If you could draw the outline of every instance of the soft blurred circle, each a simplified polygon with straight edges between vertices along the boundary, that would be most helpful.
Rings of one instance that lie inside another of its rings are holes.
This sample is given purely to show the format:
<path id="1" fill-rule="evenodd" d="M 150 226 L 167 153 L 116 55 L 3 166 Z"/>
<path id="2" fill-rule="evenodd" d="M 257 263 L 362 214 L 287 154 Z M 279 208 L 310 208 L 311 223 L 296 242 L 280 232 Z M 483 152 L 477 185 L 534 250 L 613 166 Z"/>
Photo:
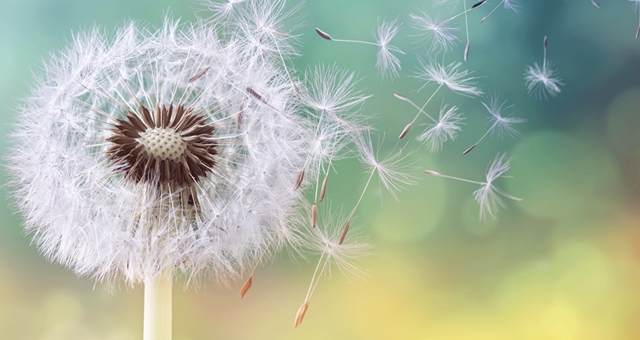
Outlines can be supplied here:
<path id="1" fill-rule="evenodd" d="M 608 118 L 607 125 L 607 135 L 612 144 L 618 152 L 630 156 L 640 157 L 640 135 L 639 131 L 640 123 L 640 115 L 638 111 L 640 107 L 640 88 L 631 88 L 617 96 L 609 106 L 607 114 Z"/>
<path id="2" fill-rule="evenodd" d="M 591 140 L 553 131 L 543 131 L 534 134 L 519 142 L 514 148 L 511 153 L 514 158 L 511 170 L 508 174 L 515 178 L 506 180 L 508 191 L 512 194 L 523 199 L 518 205 L 529 214 L 541 218 L 557 219 L 578 217 L 582 214 L 588 216 L 612 205 L 613 193 L 617 186 L 617 169 L 614 161 L 603 146 Z"/>

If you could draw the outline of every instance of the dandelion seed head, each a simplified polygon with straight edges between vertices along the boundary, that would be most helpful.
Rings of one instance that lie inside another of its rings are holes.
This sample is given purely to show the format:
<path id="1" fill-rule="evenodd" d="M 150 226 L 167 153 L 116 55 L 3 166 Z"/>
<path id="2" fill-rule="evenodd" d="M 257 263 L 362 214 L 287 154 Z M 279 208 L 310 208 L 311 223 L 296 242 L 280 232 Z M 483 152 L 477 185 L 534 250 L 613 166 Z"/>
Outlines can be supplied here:
<path id="1" fill-rule="evenodd" d="M 79 273 L 107 283 L 119 278 L 135 284 L 168 268 L 192 278 L 211 276 L 222 282 L 238 277 L 246 266 L 285 247 L 295 251 L 308 244 L 301 228 L 308 225 L 303 192 L 331 155 L 340 153 L 351 130 L 347 111 L 363 99 L 342 94 L 342 115 L 307 115 L 312 109 L 301 105 L 278 59 L 258 56 L 247 40 L 237 36 L 222 38 L 218 29 L 204 21 L 186 26 L 167 18 L 159 29 L 140 28 L 132 22 L 117 31 L 112 39 L 105 36 L 97 29 L 75 35 L 70 46 L 46 63 L 44 74 L 21 110 L 8 157 L 17 205 L 24 214 L 25 227 L 45 255 Z M 321 147 L 313 147 L 320 135 Z"/>

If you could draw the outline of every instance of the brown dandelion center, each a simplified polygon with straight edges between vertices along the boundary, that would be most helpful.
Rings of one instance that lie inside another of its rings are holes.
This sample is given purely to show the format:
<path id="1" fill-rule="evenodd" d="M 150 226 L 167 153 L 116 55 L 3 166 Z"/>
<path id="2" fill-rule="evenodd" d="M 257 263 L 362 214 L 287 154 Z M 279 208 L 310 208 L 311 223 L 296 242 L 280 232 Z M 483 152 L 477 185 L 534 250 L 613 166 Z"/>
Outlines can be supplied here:
<path id="1" fill-rule="evenodd" d="M 153 114 L 145 107 L 141 105 L 139 114 L 129 111 L 125 119 L 119 119 L 111 131 L 115 134 L 107 139 L 111 144 L 107 151 L 107 155 L 115 166 L 115 171 L 124 174 L 126 178 L 137 183 L 142 182 L 152 183 L 160 187 L 166 185 L 181 187 L 191 186 L 201 178 L 211 172 L 216 163 L 214 157 L 217 152 L 213 134 L 215 130 L 214 126 L 206 123 L 206 117 L 193 113 L 193 108 L 186 108 L 180 104 L 175 110 L 171 103 L 169 106 L 156 107 Z"/>

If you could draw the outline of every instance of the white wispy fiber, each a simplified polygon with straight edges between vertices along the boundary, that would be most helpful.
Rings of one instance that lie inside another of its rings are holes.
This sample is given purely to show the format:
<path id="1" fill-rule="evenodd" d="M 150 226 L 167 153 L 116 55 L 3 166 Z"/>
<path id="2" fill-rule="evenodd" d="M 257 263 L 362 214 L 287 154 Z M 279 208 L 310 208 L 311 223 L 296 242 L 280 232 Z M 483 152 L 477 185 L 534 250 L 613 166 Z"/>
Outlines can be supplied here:
<path id="1" fill-rule="evenodd" d="M 397 200 L 397 193 L 408 186 L 416 184 L 413 176 L 407 173 L 406 169 L 411 166 L 410 155 L 412 154 L 401 149 L 394 149 L 384 158 L 379 157 L 379 152 L 383 141 L 381 139 L 378 145 L 374 150 L 372 138 L 370 134 L 364 134 L 355 140 L 358 154 L 360 155 L 360 160 L 365 170 L 370 176 L 363 192 L 366 190 L 373 175 L 377 172 L 379 181 L 386 190 Z M 355 207 L 350 216 L 351 219 Z"/>
<path id="2" fill-rule="evenodd" d="M 464 119 L 456 106 L 447 107 L 444 105 L 440 108 L 438 120 L 434 123 L 428 124 L 426 129 L 417 137 L 417 140 L 424 144 L 428 148 L 430 152 L 437 152 L 441 150 L 444 143 L 450 140 L 454 141 L 461 130 L 461 125 Z"/>
<path id="3" fill-rule="evenodd" d="M 495 214 L 498 208 L 506 206 L 502 198 L 502 197 L 514 200 L 520 201 L 521 199 L 513 196 L 500 189 L 495 186 L 494 181 L 504 175 L 509 169 L 511 160 L 504 154 L 498 154 L 488 167 L 486 174 L 485 181 L 478 190 L 473 193 L 475 199 L 480 206 L 480 219 L 483 220 L 488 217 L 495 218 Z"/>
<path id="4" fill-rule="evenodd" d="M 419 30 L 427 46 L 428 45 L 427 51 L 433 51 L 442 50 L 446 51 L 455 45 L 459 39 L 455 33 L 460 29 L 456 27 L 450 26 L 451 20 L 440 20 L 437 16 L 435 17 L 431 16 L 422 10 L 419 14 L 410 14 L 411 24 L 414 28 Z"/>
<path id="5" fill-rule="evenodd" d="M 400 60 L 392 53 L 404 54 L 404 52 L 397 47 L 389 44 L 399 31 L 400 27 L 396 19 L 392 21 L 383 21 L 378 27 L 376 37 L 376 43 L 379 47 L 379 50 L 377 54 L 377 59 L 376 66 L 383 78 L 386 76 L 397 77 L 401 68 Z"/>
<path id="6" fill-rule="evenodd" d="M 330 278 L 334 266 L 348 279 L 352 279 L 359 280 L 369 275 L 361 268 L 357 266 L 356 261 L 362 257 L 368 255 L 370 247 L 367 243 L 359 240 L 357 233 L 351 233 L 340 243 L 343 231 L 342 227 L 347 223 L 346 219 L 341 214 L 332 212 L 329 208 L 327 213 L 320 217 L 318 227 L 314 231 L 314 236 L 311 240 L 311 248 L 315 250 L 320 256 L 318 263 L 318 279 L 325 275 Z"/>
<path id="7" fill-rule="evenodd" d="M 435 83 L 447 86 L 451 91 L 468 96 L 478 96 L 484 94 L 476 85 L 475 78 L 470 76 L 471 72 L 467 70 L 458 71 L 458 69 L 462 64 L 459 62 L 453 62 L 445 66 L 432 58 L 428 62 L 420 59 L 420 69 L 416 72 L 415 77 L 425 82 L 424 87 L 430 84 Z"/>
<path id="8" fill-rule="evenodd" d="M 489 119 L 491 126 L 487 131 L 495 135 L 500 138 L 507 136 L 513 138 L 520 137 L 521 133 L 515 129 L 512 125 L 526 122 L 527 120 L 523 118 L 513 117 L 510 115 L 504 115 L 503 111 L 507 110 L 513 107 L 513 105 L 506 106 L 507 101 L 502 101 L 498 95 L 489 95 L 488 102 L 482 102 L 482 104 L 491 116 Z"/>
<path id="9" fill-rule="evenodd" d="M 541 66 L 537 63 L 527 66 L 525 74 L 525 80 L 526 86 L 529 92 L 535 92 L 540 97 L 547 98 L 548 95 L 555 96 L 561 92 L 560 86 L 563 85 L 560 78 L 557 75 L 557 73 L 546 59 Z"/>
<path id="10" fill-rule="evenodd" d="M 551 64 L 547 59 L 546 54 L 548 40 L 546 35 L 543 41 L 543 61 L 540 67 L 537 62 L 531 66 L 527 66 L 524 77 L 526 86 L 529 92 L 535 92 L 538 97 L 548 99 L 547 95 L 556 96 L 561 92 L 560 86 L 563 84 Z"/>
<path id="11" fill-rule="evenodd" d="M 47 61 L 43 78 L 38 81 L 19 114 L 8 159 L 17 205 L 24 215 L 26 227 L 45 256 L 72 269 L 76 273 L 109 282 L 120 278 L 135 284 L 166 269 L 194 278 L 210 275 L 221 282 L 237 277 L 243 270 L 285 246 L 298 249 L 306 244 L 302 228 L 308 228 L 304 190 L 326 165 L 327 155 L 338 154 L 352 133 L 347 110 L 366 98 L 336 89 L 321 101 L 340 108 L 320 119 L 301 104 L 279 57 L 269 57 L 253 38 L 237 34 L 220 36 L 218 29 L 206 21 L 181 25 L 167 18 L 158 30 L 128 22 L 109 39 L 97 29 L 76 34 L 70 46 Z M 286 57 L 294 52 L 274 33 L 270 44 Z M 249 6 L 261 17 L 260 7 L 279 6 L 279 2 L 253 1 Z M 318 135 L 334 136 L 323 140 L 321 153 L 314 146 Z M 337 72 L 329 68 L 315 71 L 335 76 Z M 335 84 L 350 89 L 349 78 Z M 263 17 L 264 26 L 275 23 Z M 229 6 L 245 4 L 232 0 Z"/>

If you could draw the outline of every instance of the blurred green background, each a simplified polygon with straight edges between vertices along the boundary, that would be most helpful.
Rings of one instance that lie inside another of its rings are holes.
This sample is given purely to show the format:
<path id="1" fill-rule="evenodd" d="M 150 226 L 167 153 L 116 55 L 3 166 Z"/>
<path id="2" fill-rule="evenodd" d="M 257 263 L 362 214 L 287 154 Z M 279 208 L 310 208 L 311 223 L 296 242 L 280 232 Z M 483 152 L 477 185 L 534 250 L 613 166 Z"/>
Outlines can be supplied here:
<path id="1" fill-rule="evenodd" d="M 293 328 L 295 314 L 303 299 L 315 264 L 283 256 L 272 265 L 257 269 L 253 288 L 242 301 L 237 297 L 242 281 L 225 288 L 205 281 L 185 288 L 180 280 L 174 290 L 174 339 L 640 339 L 640 41 L 634 39 L 639 15 L 630 2 L 602 0 L 599 10 L 586 1 L 522 1 L 519 14 L 499 8 L 484 24 L 478 22 L 498 1 L 494 1 L 469 14 L 471 38 L 470 60 L 462 66 L 472 70 L 485 91 L 500 92 L 513 106 L 513 115 L 529 119 L 520 129 L 525 136 L 517 140 L 488 138 L 466 157 L 460 154 L 487 130 L 486 113 L 479 100 L 442 92 L 430 107 L 433 112 L 443 102 L 460 106 L 467 118 L 461 137 L 433 155 L 412 139 L 409 143 L 418 184 L 400 194 L 398 203 L 376 187 L 370 189 L 357 214 L 356 231 L 373 245 L 372 254 L 359 262 L 371 276 L 352 284 L 339 274 L 320 284 L 312 300 L 303 325 Z M 422 103 L 433 88 L 415 92 L 422 84 L 410 76 L 416 69 L 418 56 L 425 57 L 407 15 L 432 8 L 429 1 L 327 0 L 306 2 L 301 9 L 301 57 L 294 61 L 300 72 L 320 63 L 335 64 L 357 72 L 363 78 L 358 87 L 375 96 L 362 108 L 380 132 L 387 132 L 384 154 L 416 111 L 391 96 L 397 91 Z M 5 189 L 0 203 L 0 339 L 140 339 L 142 332 L 142 287 L 117 287 L 113 292 L 44 259 L 23 232 Z M 42 74 L 41 61 L 67 44 L 73 32 L 96 25 L 111 31 L 129 17 L 157 26 L 168 9 L 187 22 L 207 12 L 195 1 L 145 0 L 0 0 L 0 136 L 0 152 L 4 155 L 15 114 L 36 76 Z M 509 203 L 494 222 L 478 222 L 478 207 L 471 196 L 475 186 L 422 175 L 423 168 L 481 181 L 487 164 L 500 151 L 515 157 L 508 177 L 497 184 L 523 201 Z M 379 20 L 398 18 L 404 27 L 393 43 L 404 50 L 402 77 L 383 81 L 375 70 L 375 49 L 369 46 L 339 45 L 318 38 L 312 28 L 319 27 L 337 38 L 370 39 Z M 542 38 L 549 35 L 548 55 L 565 83 L 560 95 L 545 102 L 527 94 L 523 78 L 525 66 L 542 60 Z M 328 194 L 334 206 L 352 208 L 366 179 L 356 161 L 337 164 L 338 175 L 332 176 Z M 461 60 L 463 43 L 448 54 L 449 60 Z M 6 173 L 0 169 L 0 183 L 6 183 Z"/>

